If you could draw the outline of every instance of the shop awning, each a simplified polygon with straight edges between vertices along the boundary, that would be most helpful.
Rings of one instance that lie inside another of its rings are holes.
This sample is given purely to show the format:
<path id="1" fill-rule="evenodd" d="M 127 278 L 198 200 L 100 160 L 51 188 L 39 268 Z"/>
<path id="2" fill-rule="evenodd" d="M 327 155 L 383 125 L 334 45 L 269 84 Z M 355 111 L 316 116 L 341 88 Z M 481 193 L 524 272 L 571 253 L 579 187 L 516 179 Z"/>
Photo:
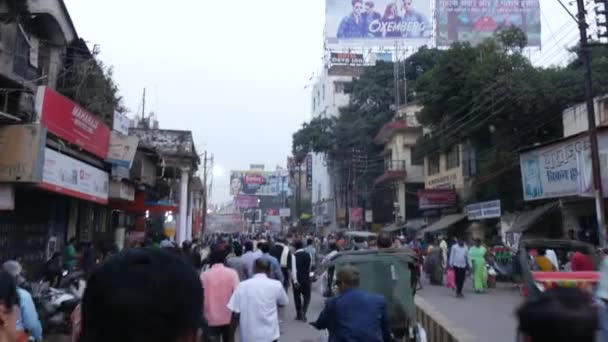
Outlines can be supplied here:
<path id="1" fill-rule="evenodd" d="M 453 214 L 444 216 L 440 219 L 426 228 L 419 231 L 417 235 L 422 235 L 428 233 L 430 233 L 446 229 L 455 224 L 467 218 L 467 214 Z"/>
<path id="2" fill-rule="evenodd" d="M 559 202 L 552 202 L 539 207 L 529 211 L 520 212 L 514 214 L 515 216 L 510 227 L 506 232 L 511 233 L 519 233 L 523 232 L 527 230 L 534 225 L 540 220 L 555 210 L 559 208 Z"/>

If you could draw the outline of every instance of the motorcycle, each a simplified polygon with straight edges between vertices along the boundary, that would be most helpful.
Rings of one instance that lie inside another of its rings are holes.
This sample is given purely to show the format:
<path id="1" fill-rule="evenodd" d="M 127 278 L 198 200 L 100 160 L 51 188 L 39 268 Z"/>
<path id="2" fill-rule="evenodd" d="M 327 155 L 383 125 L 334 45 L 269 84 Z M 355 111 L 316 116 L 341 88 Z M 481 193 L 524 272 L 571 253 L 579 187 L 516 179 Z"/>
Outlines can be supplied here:
<path id="1" fill-rule="evenodd" d="M 57 288 L 50 287 L 48 284 L 42 281 L 33 287 L 32 293 L 40 318 L 45 333 L 71 334 L 71 314 L 81 301 L 86 283 L 83 272 L 78 272 L 70 273 L 64 272 L 62 280 Z"/>

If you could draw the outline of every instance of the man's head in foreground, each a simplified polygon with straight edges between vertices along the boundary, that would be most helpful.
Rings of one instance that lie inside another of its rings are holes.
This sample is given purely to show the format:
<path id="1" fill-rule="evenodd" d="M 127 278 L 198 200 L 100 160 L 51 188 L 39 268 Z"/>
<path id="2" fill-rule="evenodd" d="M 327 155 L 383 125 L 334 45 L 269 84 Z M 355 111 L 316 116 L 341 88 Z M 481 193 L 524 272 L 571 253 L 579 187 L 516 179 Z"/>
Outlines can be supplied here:
<path id="1" fill-rule="evenodd" d="M 82 302 L 82 328 L 80 342 L 198 342 L 199 329 L 202 322 L 202 290 L 200 281 L 193 269 L 177 256 L 161 250 L 143 249 L 133 249 L 120 253 L 109 260 L 91 275 Z"/>
<path id="2" fill-rule="evenodd" d="M 586 342 L 595 342 L 598 328 L 598 319 L 597 310 L 594 306 L 590 295 L 576 288 L 555 288 L 544 292 L 537 298 L 531 299 L 520 307 L 516 313 L 519 324 L 519 342 L 565 342 L 569 341 Z"/>

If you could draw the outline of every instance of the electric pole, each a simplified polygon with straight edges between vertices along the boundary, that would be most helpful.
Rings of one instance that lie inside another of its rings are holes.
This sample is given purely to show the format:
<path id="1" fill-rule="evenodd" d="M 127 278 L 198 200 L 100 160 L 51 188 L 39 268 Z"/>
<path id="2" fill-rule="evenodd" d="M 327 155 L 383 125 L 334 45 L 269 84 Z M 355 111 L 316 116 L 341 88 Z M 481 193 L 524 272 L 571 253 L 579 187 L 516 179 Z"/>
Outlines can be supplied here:
<path id="1" fill-rule="evenodd" d="M 589 130 L 589 135 L 592 163 L 594 193 L 596 205 L 596 213 L 598 228 L 598 233 L 599 243 L 601 247 L 605 247 L 606 243 L 605 205 L 603 197 L 601 174 L 599 159 L 597 132 L 595 116 L 592 79 L 591 58 L 591 54 L 590 47 L 588 43 L 587 31 L 586 12 L 584 0 L 577 0 L 578 14 L 578 24 L 580 35 L 580 39 L 579 56 L 583 64 L 584 80 L 584 84 Z"/>
<path id="2" fill-rule="evenodd" d="M 203 192 L 202 219 L 202 231 L 204 232 L 206 231 L 207 209 L 207 197 L 208 193 L 207 182 L 207 151 L 205 150 L 203 157 Z"/>

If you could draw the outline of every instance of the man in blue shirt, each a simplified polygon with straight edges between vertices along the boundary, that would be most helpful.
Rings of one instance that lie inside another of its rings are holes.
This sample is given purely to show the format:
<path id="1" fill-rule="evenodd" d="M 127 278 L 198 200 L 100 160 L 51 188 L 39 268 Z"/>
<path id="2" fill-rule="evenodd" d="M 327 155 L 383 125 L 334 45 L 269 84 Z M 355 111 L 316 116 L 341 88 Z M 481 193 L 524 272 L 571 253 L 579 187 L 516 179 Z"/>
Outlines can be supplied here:
<path id="1" fill-rule="evenodd" d="M 415 10 L 413 6 L 413 0 L 403 0 L 403 8 L 402 23 L 404 23 L 407 28 L 403 33 L 404 38 L 429 38 L 431 34 L 432 27 L 425 15 Z"/>
<path id="2" fill-rule="evenodd" d="M 352 6 L 353 10 L 351 14 L 346 17 L 342 19 L 337 32 L 337 38 L 361 38 L 365 36 L 367 32 L 367 28 L 364 27 L 364 21 L 362 17 L 362 6 L 363 8 L 362 0 L 352 0 Z"/>
<path id="3" fill-rule="evenodd" d="M 369 293 L 358 288 L 360 276 L 358 270 L 352 266 L 344 266 L 338 270 L 336 283 L 340 292 L 340 296 L 327 300 L 325 307 L 316 321 L 310 324 L 320 330 L 325 329 L 329 330 L 329 342 L 356 342 L 360 341 L 373 342 L 387 342 L 392 340 L 387 312 L 386 300 L 380 295 Z"/>
<path id="4" fill-rule="evenodd" d="M 264 254 L 259 258 L 268 260 L 271 266 L 271 271 L 269 277 L 272 279 L 279 280 L 282 284 L 284 280 L 283 272 L 281 271 L 281 267 L 279 262 L 276 258 L 269 254 L 270 246 L 268 242 L 264 242 L 259 244 L 258 245 L 258 249 Z"/>

